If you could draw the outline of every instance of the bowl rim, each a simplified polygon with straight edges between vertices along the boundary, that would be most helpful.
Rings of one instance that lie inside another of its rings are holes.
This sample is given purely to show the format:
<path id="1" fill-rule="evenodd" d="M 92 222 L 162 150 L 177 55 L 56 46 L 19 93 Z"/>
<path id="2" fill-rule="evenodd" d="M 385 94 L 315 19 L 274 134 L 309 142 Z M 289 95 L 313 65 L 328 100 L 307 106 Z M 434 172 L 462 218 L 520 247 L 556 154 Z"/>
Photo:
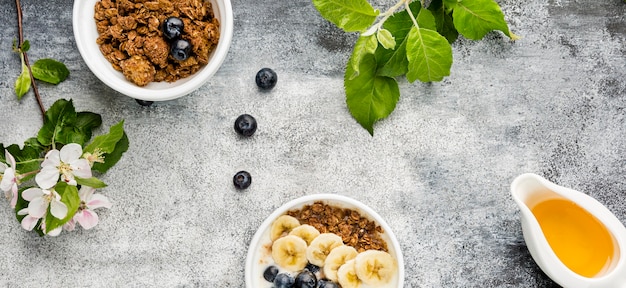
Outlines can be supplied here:
<path id="1" fill-rule="evenodd" d="M 220 25 L 220 38 L 217 45 L 213 50 L 208 64 L 189 77 L 178 80 L 172 83 L 160 82 L 152 82 L 146 87 L 154 87 L 158 85 L 158 89 L 151 89 L 144 87 L 140 87 L 126 80 L 120 72 L 113 69 L 110 62 L 105 59 L 90 33 L 95 33 L 95 39 L 98 35 L 94 19 L 94 5 L 100 0 L 74 0 L 72 22 L 75 42 L 83 60 L 95 76 L 107 86 L 120 93 L 139 100 L 150 101 L 163 101 L 175 99 L 186 95 L 196 90 L 206 83 L 209 78 L 218 71 L 227 56 L 232 40 L 234 27 L 232 5 L 230 0 L 210 0 L 213 6 L 214 12 L 219 15 Z M 177 85 L 173 84 L 179 81 L 184 81 Z M 122 76 L 124 83 L 118 76 Z M 93 46 L 90 49 L 90 41 Z"/>
<path id="2" fill-rule="evenodd" d="M 356 207 L 369 216 L 383 229 L 388 236 L 391 246 L 393 246 L 398 267 L 398 287 L 404 287 L 404 261 L 401 247 L 395 235 L 390 227 L 382 217 L 370 207 L 359 201 L 350 197 L 338 194 L 324 193 L 301 196 L 285 203 L 271 213 L 258 227 L 249 245 L 245 265 L 245 284 L 247 288 L 255 288 L 252 282 L 255 277 L 252 273 L 252 266 L 255 265 L 254 260 L 257 248 L 265 231 L 269 228 L 272 222 L 279 216 L 284 214 L 295 206 L 302 205 L 309 202 L 322 201 L 333 201 L 346 203 Z"/>

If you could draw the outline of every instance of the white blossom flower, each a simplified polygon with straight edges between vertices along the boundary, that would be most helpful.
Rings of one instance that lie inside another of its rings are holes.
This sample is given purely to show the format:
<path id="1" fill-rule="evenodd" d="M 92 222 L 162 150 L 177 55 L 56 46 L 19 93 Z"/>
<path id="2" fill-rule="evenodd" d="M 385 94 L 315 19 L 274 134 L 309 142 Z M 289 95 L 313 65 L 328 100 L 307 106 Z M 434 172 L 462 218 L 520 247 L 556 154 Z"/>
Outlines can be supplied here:
<path id="1" fill-rule="evenodd" d="M 46 230 L 45 221 L 42 221 L 41 224 L 42 231 L 43 231 L 45 235 L 53 236 L 53 237 L 57 236 L 61 233 L 62 229 L 62 227 L 60 226 L 46 233 Z"/>
<path id="2" fill-rule="evenodd" d="M 74 220 L 80 224 L 84 229 L 90 229 L 98 224 L 98 216 L 93 209 L 101 208 L 101 207 L 109 209 L 112 205 L 107 197 L 101 194 L 95 194 L 95 188 L 90 187 L 86 186 L 82 186 L 79 192 L 79 196 L 81 200 L 78 210 L 72 220 Z M 70 223 L 66 229 L 73 229 L 74 223 Z"/>
<path id="3" fill-rule="evenodd" d="M 22 191 L 22 198 L 30 202 L 28 206 L 28 215 L 37 218 L 43 218 L 50 206 L 50 212 L 55 218 L 62 219 L 67 216 L 68 209 L 65 203 L 61 202 L 61 196 L 56 191 L 37 188 L 30 188 Z"/>
<path id="4" fill-rule="evenodd" d="M 4 191 L 6 197 L 12 199 L 10 204 L 12 208 L 15 208 L 17 202 L 18 196 L 18 176 L 15 169 L 16 167 L 16 162 L 14 157 L 5 149 L 5 156 L 6 160 L 10 166 L 3 165 L 3 167 L 0 167 L 3 171 L 2 179 L 0 182 L 0 189 Z"/>
<path id="5" fill-rule="evenodd" d="M 59 178 L 59 173 L 61 176 L 61 180 L 71 185 L 76 186 L 77 184 L 74 178 L 76 176 L 82 178 L 88 178 L 92 177 L 91 168 L 88 160 L 86 159 L 80 158 L 82 154 L 82 148 L 79 144 L 71 143 L 62 147 L 60 151 L 55 149 L 50 151 L 46 154 L 45 159 L 41 164 L 42 170 L 36 175 L 35 179 L 38 185 L 43 189 L 48 189 L 54 186 L 57 182 Z"/>
<path id="6" fill-rule="evenodd" d="M 28 208 L 24 208 L 17 212 L 18 215 L 27 215 L 21 220 L 21 225 L 25 230 L 32 231 L 40 218 L 37 218 L 32 216 L 28 214 Z"/>

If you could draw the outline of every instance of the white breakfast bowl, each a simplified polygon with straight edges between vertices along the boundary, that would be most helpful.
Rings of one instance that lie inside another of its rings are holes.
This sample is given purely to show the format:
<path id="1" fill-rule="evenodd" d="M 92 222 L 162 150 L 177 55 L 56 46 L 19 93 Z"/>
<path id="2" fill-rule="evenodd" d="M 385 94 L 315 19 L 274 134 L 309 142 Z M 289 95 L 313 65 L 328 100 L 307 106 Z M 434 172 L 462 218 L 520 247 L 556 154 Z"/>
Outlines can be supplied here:
<path id="1" fill-rule="evenodd" d="M 268 254 L 268 250 L 272 243 L 270 239 L 269 232 L 273 221 L 280 216 L 291 210 L 300 209 L 306 205 L 310 205 L 320 201 L 325 204 L 357 211 L 362 216 L 375 223 L 383 229 L 381 237 L 387 244 L 389 252 L 393 258 L 397 261 L 397 275 L 394 276 L 393 281 L 396 285 L 393 288 L 400 288 L 404 287 L 404 278 L 405 274 L 403 257 L 401 248 L 396 238 L 391 229 L 381 216 L 364 204 L 352 198 L 335 194 L 314 194 L 301 197 L 290 201 L 284 204 L 269 215 L 261 224 L 253 237 L 249 246 L 245 267 L 245 278 L 246 288 L 252 288 L 271 287 L 271 283 L 267 282 L 263 277 L 264 270 L 269 264 L 268 260 L 271 261 L 271 253 Z"/>
<path id="2" fill-rule="evenodd" d="M 153 82 L 141 88 L 127 80 L 121 72 L 115 70 L 110 63 L 102 54 L 96 41 L 98 34 L 94 17 L 94 6 L 100 0 L 75 0 L 73 8 L 73 27 L 76 44 L 83 59 L 91 71 L 105 84 L 118 92 L 136 99 L 147 101 L 164 101 L 181 97 L 194 91 L 206 83 L 208 79 L 216 73 L 225 59 L 231 43 L 233 32 L 233 14 L 230 0 L 209 0 L 212 5 L 214 14 L 220 23 L 220 38 L 217 45 L 210 54 L 208 64 L 192 75 L 171 83 L 163 82 Z"/>

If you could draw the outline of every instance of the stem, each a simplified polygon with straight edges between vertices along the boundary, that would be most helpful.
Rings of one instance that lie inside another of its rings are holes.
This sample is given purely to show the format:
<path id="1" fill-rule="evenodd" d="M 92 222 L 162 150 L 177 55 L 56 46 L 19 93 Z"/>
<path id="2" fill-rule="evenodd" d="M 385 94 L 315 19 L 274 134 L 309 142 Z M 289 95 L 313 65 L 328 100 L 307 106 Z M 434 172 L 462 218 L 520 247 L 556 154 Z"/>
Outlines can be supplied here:
<path id="1" fill-rule="evenodd" d="M 30 76 L 31 81 L 31 85 L 41 112 L 42 118 L 45 123 L 45 109 L 42 102 L 35 80 L 33 76 L 31 67 L 28 58 L 26 51 L 21 51 L 21 48 L 24 41 L 22 21 L 22 12 L 20 0 L 15 0 L 17 10 L 18 30 L 19 39 L 18 44 L 18 48 L 21 52 L 24 58 L 25 65 L 27 66 Z"/>
<path id="2" fill-rule="evenodd" d="M 409 15 L 416 28 L 420 29 L 417 21 L 415 17 L 412 13 L 412 12 L 409 7 L 409 1 L 405 2 L 407 12 Z"/>
<path id="3" fill-rule="evenodd" d="M 408 11 L 408 3 L 412 0 L 401 0 L 386 11 L 379 15 L 379 17 L 382 16 L 383 18 L 379 20 L 376 24 L 372 25 L 366 32 L 362 33 L 361 37 L 362 36 L 367 36 L 371 35 L 381 28 L 386 20 L 396 12 L 402 5 L 406 4 L 407 9 Z"/>
<path id="4" fill-rule="evenodd" d="M 46 159 L 36 158 L 35 159 L 25 160 L 27 161 L 16 162 L 16 165 L 22 164 L 26 164 L 28 163 L 44 161 Z"/>

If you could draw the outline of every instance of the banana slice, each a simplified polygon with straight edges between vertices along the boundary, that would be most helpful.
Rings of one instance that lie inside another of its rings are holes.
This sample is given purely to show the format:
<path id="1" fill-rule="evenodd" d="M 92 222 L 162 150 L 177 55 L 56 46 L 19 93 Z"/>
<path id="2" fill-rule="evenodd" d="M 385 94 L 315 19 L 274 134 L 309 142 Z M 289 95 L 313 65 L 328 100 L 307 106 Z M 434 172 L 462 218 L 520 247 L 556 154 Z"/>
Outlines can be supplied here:
<path id="1" fill-rule="evenodd" d="M 337 282 L 338 278 L 337 272 L 340 267 L 348 261 L 354 259 L 358 254 L 357 250 L 354 247 L 346 245 L 341 245 L 331 250 L 331 252 L 327 255 L 323 269 L 325 277 L 333 281 Z"/>
<path id="2" fill-rule="evenodd" d="M 306 255 L 307 244 L 302 238 L 292 235 L 289 235 L 282 237 L 273 242 L 272 247 L 272 256 L 277 265 L 289 271 L 295 272 L 304 269 L 308 262 Z"/>
<path id="3" fill-rule="evenodd" d="M 316 228 L 312 226 L 307 224 L 303 224 L 295 228 L 289 232 L 289 235 L 294 235 L 299 237 L 306 241 L 308 246 L 318 235 L 319 237 L 320 233 Z"/>
<path id="4" fill-rule="evenodd" d="M 374 287 L 378 287 L 389 283 L 396 272 L 397 267 L 394 258 L 387 252 L 375 250 L 368 250 L 358 254 L 355 259 L 355 268 L 357 276 L 363 283 Z"/>
<path id="5" fill-rule="evenodd" d="M 307 248 L 306 256 L 309 262 L 320 267 L 324 266 L 327 255 L 335 248 L 344 244 L 341 237 L 335 234 L 331 233 L 322 233 L 313 240 Z"/>
<path id="6" fill-rule="evenodd" d="M 287 215 L 281 215 L 273 222 L 271 227 L 270 234 L 271 240 L 273 241 L 287 234 L 300 225 L 299 221 L 294 217 Z"/>
<path id="7" fill-rule="evenodd" d="M 361 285 L 361 281 L 356 274 L 355 265 L 355 261 L 356 260 L 352 259 L 343 264 L 338 270 L 337 273 L 338 281 L 342 288 L 359 288 Z"/>

